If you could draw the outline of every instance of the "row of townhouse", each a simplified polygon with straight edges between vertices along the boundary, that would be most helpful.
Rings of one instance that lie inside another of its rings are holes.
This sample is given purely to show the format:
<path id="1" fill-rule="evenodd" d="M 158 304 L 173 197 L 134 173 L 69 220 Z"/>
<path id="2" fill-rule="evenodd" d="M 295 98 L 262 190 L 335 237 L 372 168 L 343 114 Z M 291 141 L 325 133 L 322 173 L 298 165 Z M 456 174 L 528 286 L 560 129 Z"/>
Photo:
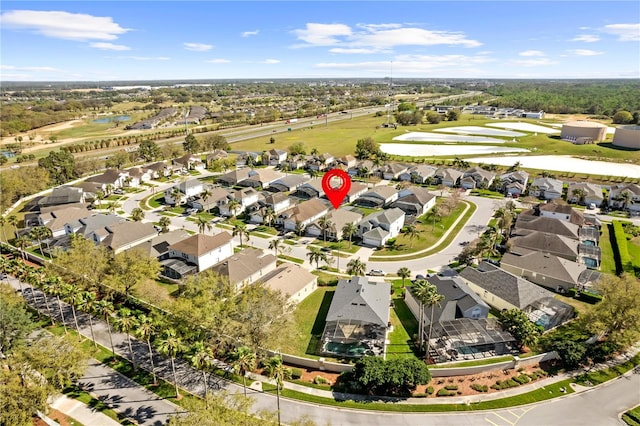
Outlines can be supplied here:
<path id="1" fill-rule="evenodd" d="M 161 110 L 154 116 L 144 120 L 142 120 L 131 125 L 126 127 L 127 130 L 133 130 L 152 129 L 164 121 L 169 119 L 176 115 L 178 111 L 178 109 L 174 107 L 166 108 Z"/>

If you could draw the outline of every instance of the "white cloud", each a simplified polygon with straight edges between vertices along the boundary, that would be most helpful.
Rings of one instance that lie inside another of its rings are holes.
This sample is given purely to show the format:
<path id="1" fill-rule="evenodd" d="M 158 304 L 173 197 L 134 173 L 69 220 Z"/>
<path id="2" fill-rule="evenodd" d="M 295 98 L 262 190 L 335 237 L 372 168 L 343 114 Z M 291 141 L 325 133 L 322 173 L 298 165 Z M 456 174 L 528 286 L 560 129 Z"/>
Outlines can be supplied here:
<path id="1" fill-rule="evenodd" d="M 352 34 L 352 30 L 349 26 L 342 24 L 331 24 L 307 23 L 305 29 L 297 29 L 292 32 L 301 40 L 312 46 L 327 46 L 336 44 L 340 41 L 335 37 L 340 36 L 348 36 Z"/>
<path id="2" fill-rule="evenodd" d="M 231 61 L 227 59 L 221 58 L 213 58 L 215 59 L 210 59 L 205 61 L 205 62 L 210 63 L 222 64 L 225 63 L 230 63 Z"/>
<path id="3" fill-rule="evenodd" d="M 274 59 L 266 59 L 263 61 L 261 61 L 261 63 L 266 64 L 277 64 L 281 62 L 280 60 Z"/>
<path id="4" fill-rule="evenodd" d="M 380 50 L 376 49 L 360 48 L 332 48 L 328 51 L 331 53 L 348 54 L 365 54 L 380 53 Z"/>
<path id="5" fill-rule="evenodd" d="M 259 34 L 259 30 L 256 30 L 252 31 L 246 31 L 241 33 L 242 37 L 247 37 L 254 36 Z"/>
<path id="6" fill-rule="evenodd" d="M 122 56 L 118 58 L 121 59 L 129 59 L 143 61 L 163 61 L 171 59 L 168 57 L 159 56 L 155 57 L 151 56 Z"/>
<path id="7" fill-rule="evenodd" d="M 575 41 L 591 43 L 592 42 L 596 42 L 600 40 L 600 37 L 595 35 L 585 34 L 580 34 L 582 35 L 578 35 L 572 39 L 568 40 L 571 41 Z"/>
<path id="8" fill-rule="evenodd" d="M 202 52 L 211 50 L 214 46 L 209 44 L 184 42 L 186 43 L 183 43 L 185 49 L 191 51 L 193 51 Z"/>
<path id="9" fill-rule="evenodd" d="M 433 71 L 440 69 L 455 69 L 458 74 L 466 73 L 471 69 L 477 70 L 471 66 L 495 61 L 494 59 L 484 56 L 450 55 L 399 55 L 393 58 L 393 74 L 406 75 Z M 336 62 L 330 63 L 319 63 L 314 65 L 315 68 L 325 69 L 348 70 L 366 70 L 370 72 L 389 73 L 389 61 L 365 61 L 367 62 L 343 63 Z"/>
<path id="10" fill-rule="evenodd" d="M 34 71 L 39 72 L 37 71 L 46 72 L 64 72 L 64 71 L 56 68 L 44 66 L 27 66 L 21 67 L 10 65 L 0 65 L 0 69 L 12 70 L 21 71 Z"/>
<path id="11" fill-rule="evenodd" d="M 604 52 L 585 49 L 575 49 L 573 50 L 567 50 L 567 52 L 573 55 L 580 56 L 595 56 L 604 54 Z"/>
<path id="12" fill-rule="evenodd" d="M 548 65 L 556 64 L 557 62 L 552 60 L 548 58 L 541 58 L 539 59 L 517 60 L 512 61 L 514 64 L 527 67 L 543 66 Z"/>
<path id="13" fill-rule="evenodd" d="M 71 13 L 62 11 L 11 10 L 3 13 L 0 17 L 0 24 L 5 28 L 31 31 L 48 37 L 72 40 L 89 40 L 93 39 L 104 40 L 113 40 L 130 30 L 115 23 L 111 17 L 99 17 L 86 14 Z"/>
<path id="14" fill-rule="evenodd" d="M 519 53 L 519 56 L 530 57 L 540 57 L 545 56 L 545 53 L 541 51 L 535 50 L 528 50 Z"/>
<path id="15" fill-rule="evenodd" d="M 112 43 L 106 42 L 92 42 L 94 43 L 90 43 L 90 47 L 99 49 L 104 50 L 123 51 L 127 51 L 132 49 L 131 48 L 127 46 L 123 45 L 117 45 Z"/>
<path id="16" fill-rule="evenodd" d="M 618 37 L 618 41 L 640 41 L 640 23 L 635 24 L 613 24 L 604 26 L 604 32 L 619 36 Z"/>

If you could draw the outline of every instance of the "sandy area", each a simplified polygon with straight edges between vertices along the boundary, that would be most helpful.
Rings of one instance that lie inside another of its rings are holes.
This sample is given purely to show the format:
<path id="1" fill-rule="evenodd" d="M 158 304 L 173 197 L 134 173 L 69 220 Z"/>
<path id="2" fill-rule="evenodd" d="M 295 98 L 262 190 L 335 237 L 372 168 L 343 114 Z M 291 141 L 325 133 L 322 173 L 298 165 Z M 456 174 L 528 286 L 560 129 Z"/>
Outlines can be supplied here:
<path id="1" fill-rule="evenodd" d="M 640 166 L 631 164 L 587 160 L 566 156 L 551 155 L 547 156 L 523 156 L 512 155 L 503 157 L 487 157 L 469 158 L 467 161 L 510 166 L 519 161 L 523 167 L 542 170 L 561 171 L 612 176 L 635 178 L 640 178 Z"/>
<path id="2" fill-rule="evenodd" d="M 450 127 L 438 129 L 434 129 L 434 131 L 439 132 L 457 133 L 464 134 L 472 134 L 488 136 L 516 137 L 526 136 L 526 133 L 515 132 L 506 130 L 496 129 L 478 126 L 459 126 L 457 127 Z"/>
<path id="3" fill-rule="evenodd" d="M 404 141 L 445 142 L 459 142 L 482 143 L 504 143 L 505 141 L 500 139 L 478 136 L 456 135 L 449 135 L 437 133 L 425 132 L 408 132 L 408 133 L 394 137 L 393 140 Z"/>
<path id="4" fill-rule="evenodd" d="M 383 152 L 394 155 L 417 156 L 436 156 L 449 155 L 453 156 L 462 155 L 476 155 L 498 153 L 515 153 L 530 152 L 526 149 L 495 146 L 459 145 L 441 145 L 403 144 L 399 143 L 397 144 L 381 144 L 380 148 Z"/>
<path id="5" fill-rule="evenodd" d="M 499 123 L 488 123 L 487 126 L 513 130 L 519 130 L 533 133 L 533 132 L 550 134 L 559 133 L 559 130 L 544 126 L 521 122 L 503 122 Z"/>

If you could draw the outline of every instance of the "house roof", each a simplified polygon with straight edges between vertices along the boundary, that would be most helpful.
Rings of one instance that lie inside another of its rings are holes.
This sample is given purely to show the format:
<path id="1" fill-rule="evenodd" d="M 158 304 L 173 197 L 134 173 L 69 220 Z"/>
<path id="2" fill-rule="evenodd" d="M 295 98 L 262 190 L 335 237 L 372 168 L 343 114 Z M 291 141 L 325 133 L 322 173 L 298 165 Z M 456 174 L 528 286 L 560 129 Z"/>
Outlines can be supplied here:
<path id="1" fill-rule="evenodd" d="M 78 187 L 62 186 L 53 189 L 50 195 L 43 197 L 38 201 L 38 205 L 43 206 L 56 205 L 76 203 L 81 202 L 83 198 L 83 189 Z"/>
<path id="2" fill-rule="evenodd" d="M 249 176 L 248 180 L 254 180 L 263 183 L 270 183 L 279 179 L 283 176 L 282 173 L 276 171 L 272 169 L 266 168 L 261 169 L 257 169 L 249 172 Z"/>
<path id="3" fill-rule="evenodd" d="M 374 197 L 381 198 L 385 200 L 391 197 L 398 192 L 394 187 L 383 185 L 374 187 L 374 188 L 364 194 L 363 193 L 363 197 L 369 197 L 373 196 Z"/>
<path id="4" fill-rule="evenodd" d="M 450 180 L 454 182 L 458 180 L 459 178 L 463 176 L 463 172 L 459 170 L 451 168 L 441 168 L 436 171 L 436 176 L 440 176 L 442 180 Z"/>
<path id="5" fill-rule="evenodd" d="M 86 180 L 90 182 L 94 182 L 106 184 L 112 184 L 122 177 L 122 175 L 128 173 L 113 169 L 107 169 L 103 174 L 91 177 Z"/>
<path id="6" fill-rule="evenodd" d="M 391 285 L 385 282 L 381 282 L 369 281 L 368 277 L 358 276 L 354 276 L 349 280 L 343 279 L 339 280 L 337 286 L 333 299 L 326 317 L 326 321 L 346 321 L 350 320 L 365 323 L 376 324 L 386 328 L 389 322 L 390 314 L 389 315 L 391 297 L 390 293 Z"/>
<path id="7" fill-rule="evenodd" d="M 462 313 L 478 305 L 487 309 L 489 309 L 488 305 L 458 277 L 445 277 L 437 275 L 433 275 L 427 279 L 432 285 L 436 286 L 438 293 L 445 297 L 440 303 L 440 306 L 435 305 L 434 310 L 434 322 L 439 322 L 447 320 L 451 320 L 463 317 Z M 431 308 L 425 311 L 430 319 L 431 316 Z"/>
<path id="8" fill-rule="evenodd" d="M 424 188 L 416 186 L 410 186 L 400 191 L 398 201 L 416 202 L 423 206 L 436 197 Z"/>
<path id="9" fill-rule="evenodd" d="M 84 218 L 90 215 L 90 211 L 84 206 L 71 206 L 69 207 L 63 207 L 40 214 L 40 218 L 46 227 L 53 231 L 64 228 L 64 224 Z"/>
<path id="10" fill-rule="evenodd" d="M 400 209 L 398 208 L 391 208 L 372 213 L 363 219 L 365 221 L 373 221 L 384 224 L 391 224 L 406 214 Z"/>
<path id="11" fill-rule="evenodd" d="M 572 191 L 581 189 L 584 190 L 586 198 L 596 198 L 601 200 L 604 198 L 602 188 L 601 186 L 593 183 L 587 182 L 575 182 L 568 185 L 567 193 L 569 198 L 575 197 L 574 196 Z"/>
<path id="12" fill-rule="evenodd" d="M 292 208 L 292 214 L 290 217 L 293 221 L 298 222 L 302 222 L 307 220 L 317 215 L 327 211 L 328 209 L 326 205 L 318 199 L 310 199 L 301 203 L 297 205 Z"/>
<path id="13" fill-rule="evenodd" d="M 163 162 L 158 162 L 151 164 L 143 167 L 145 167 L 145 168 L 156 172 L 159 171 L 167 169 L 169 167 L 167 163 Z"/>
<path id="14" fill-rule="evenodd" d="M 228 232 L 223 231 L 213 236 L 211 236 L 204 234 L 196 234 L 186 239 L 180 241 L 171 245 L 170 248 L 177 251 L 198 257 L 210 252 L 215 249 L 222 246 L 231 241 L 232 237 Z"/>
<path id="15" fill-rule="evenodd" d="M 362 238 L 365 239 L 363 238 L 378 240 L 382 241 L 385 237 L 389 235 L 389 232 L 380 227 L 376 227 L 362 234 Z"/>
<path id="16" fill-rule="evenodd" d="M 506 182 L 504 181 L 511 182 L 518 182 L 523 183 L 527 182 L 527 181 L 529 177 L 529 173 L 525 171 L 517 171 L 506 173 L 504 174 L 499 177 L 501 181 Z"/>
<path id="17" fill-rule="evenodd" d="M 502 299 L 521 310 L 536 301 L 546 297 L 553 297 L 553 293 L 531 282 L 510 273 L 487 262 L 480 262 L 477 269 L 471 267 L 467 267 L 460 272 L 460 277 L 476 285 L 490 293 Z"/>
<path id="18" fill-rule="evenodd" d="M 301 267 L 303 266 L 286 263 L 276 269 L 263 277 L 260 281 L 267 287 L 274 291 L 279 291 L 288 296 L 291 296 L 297 293 L 309 284 L 309 283 L 317 281 L 317 276 L 311 273 L 305 268 Z"/>
<path id="19" fill-rule="evenodd" d="M 579 226 L 572 223 L 549 217 L 540 217 L 531 215 L 523 212 L 519 215 L 515 225 L 514 234 L 515 235 L 529 234 L 525 231 L 537 231 L 555 234 L 565 236 L 574 239 L 579 239 L 579 234 L 578 232 Z"/>
<path id="20" fill-rule="evenodd" d="M 427 177 L 435 175 L 438 169 L 435 167 L 427 165 L 419 165 L 417 166 L 411 167 L 409 170 L 411 174 L 418 175 L 418 176 Z"/>
<path id="21" fill-rule="evenodd" d="M 211 271 L 228 278 L 230 283 L 235 284 L 242 282 L 263 268 L 275 263 L 277 259 L 274 255 L 255 248 L 246 248 L 212 267 Z"/>
<path id="22" fill-rule="evenodd" d="M 521 256 L 514 255 L 510 253 L 506 253 L 501 260 L 501 265 L 508 265 L 553 278 L 562 281 L 577 284 L 581 273 L 586 269 L 586 266 L 552 255 L 540 252 L 531 252 Z"/>
<path id="23" fill-rule="evenodd" d="M 352 181 L 351 184 L 350 188 L 348 192 L 348 196 L 352 196 L 361 193 L 367 189 L 369 187 L 365 184 L 360 182 L 354 181 Z"/>
<path id="24" fill-rule="evenodd" d="M 96 214 L 68 222 L 68 224 L 73 228 L 78 228 L 76 232 L 86 237 L 95 230 L 106 227 L 106 226 L 120 222 L 125 221 L 125 219 L 119 216 L 112 214 Z"/>
<path id="25" fill-rule="evenodd" d="M 189 233 L 182 229 L 179 229 L 160 234 L 134 247 L 143 251 L 152 258 L 157 258 L 168 252 L 169 247 L 174 244 L 189 237 Z"/>
<path id="26" fill-rule="evenodd" d="M 283 192 L 273 193 L 269 192 L 264 195 L 264 202 L 268 205 L 272 205 L 272 206 L 282 202 L 289 198 L 286 194 L 282 193 Z"/>
<path id="27" fill-rule="evenodd" d="M 510 239 L 511 251 L 517 251 L 518 248 L 523 248 L 570 257 L 574 258 L 578 256 L 578 249 L 579 241 L 560 235 L 544 232 L 532 231 L 527 234 L 515 237 Z"/>
<path id="28" fill-rule="evenodd" d="M 292 174 L 280 178 L 272 183 L 273 184 L 279 183 L 283 185 L 288 188 L 295 188 L 304 183 L 309 181 L 311 178 L 306 175 Z"/>
<path id="29" fill-rule="evenodd" d="M 345 224 L 350 223 L 355 223 L 362 219 L 363 215 L 357 212 L 345 209 L 336 209 L 329 211 L 326 216 L 331 222 L 331 230 L 334 232 L 341 231 Z M 319 221 L 313 222 L 318 228 L 322 229 L 323 228 L 319 225 Z"/>
<path id="30" fill-rule="evenodd" d="M 633 195 L 638 196 L 640 196 L 640 185 L 632 183 L 627 184 L 617 185 L 616 187 L 612 187 L 611 191 L 610 192 L 610 197 L 614 197 L 623 192 L 629 192 Z"/>
<path id="31" fill-rule="evenodd" d="M 239 182 L 245 179 L 249 178 L 250 169 L 243 168 L 241 169 L 233 170 L 224 174 L 219 176 L 218 180 L 233 182 Z"/>
<path id="32" fill-rule="evenodd" d="M 486 170 L 479 167 L 474 167 L 464 172 L 464 176 L 470 176 L 474 177 L 478 176 L 482 179 L 489 181 L 490 181 L 497 175 L 494 173 Z"/>
<path id="33" fill-rule="evenodd" d="M 101 243 L 112 250 L 116 250 L 122 247 L 136 242 L 146 238 L 152 238 L 158 234 L 151 222 L 142 223 L 144 222 L 126 221 L 110 225 L 105 228 L 109 233 Z"/>
<path id="34" fill-rule="evenodd" d="M 182 156 L 174 159 L 173 158 L 173 162 L 176 163 L 185 165 L 189 163 L 197 162 L 201 161 L 199 157 L 192 154 L 186 154 Z"/>
<path id="35" fill-rule="evenodd" d="M 545 191 L 549 191 L 551 190 L 556 192 L 562 194 L 563 190 L 563 182 L 559 180 L 550 178 L 539 177 L 533 180 L 532 186 L 536 186 L 540 189 Z"/>

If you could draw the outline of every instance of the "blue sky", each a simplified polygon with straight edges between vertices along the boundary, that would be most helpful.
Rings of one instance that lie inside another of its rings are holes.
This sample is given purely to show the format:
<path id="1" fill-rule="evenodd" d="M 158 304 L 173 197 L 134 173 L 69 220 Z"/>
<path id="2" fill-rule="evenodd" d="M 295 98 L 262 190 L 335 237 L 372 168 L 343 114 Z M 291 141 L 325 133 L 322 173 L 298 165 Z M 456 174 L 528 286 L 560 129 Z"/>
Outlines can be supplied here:
<path id="1" fill-rule="evenodd" d="M 5 81 L 26 80 L 138 80 L 161 79 L 386 77 L 453 78 L 640 78 L 640 7 L 637 1 L 545 1 L 449 2 L 427 1 L 393 2 L 389 1 L 259 2 L 96 1 L 58 2 L 3 1 L 0 19 L 1 79 Z"/>

